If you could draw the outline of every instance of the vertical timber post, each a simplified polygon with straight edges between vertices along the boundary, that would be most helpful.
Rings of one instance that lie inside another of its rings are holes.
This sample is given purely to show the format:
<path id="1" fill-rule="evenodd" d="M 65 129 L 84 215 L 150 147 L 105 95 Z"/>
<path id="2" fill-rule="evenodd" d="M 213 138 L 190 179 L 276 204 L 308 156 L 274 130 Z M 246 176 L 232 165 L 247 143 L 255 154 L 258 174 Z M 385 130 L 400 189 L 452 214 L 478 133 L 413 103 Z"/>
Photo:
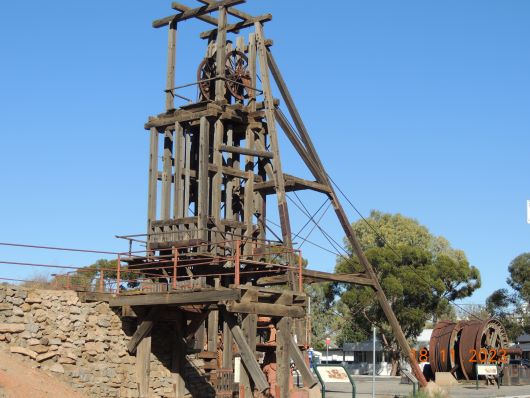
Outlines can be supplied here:
<path id="1" fill-rule="evenodd" d="M 208 337 L 208 351 L 213 352 L 217 352 L 218 327 L 219 323 L 219 310 L 211 310 L 208 315 L 208 331 L 207 329 Z M 220 279 L 215 277 L 215 288 L 219 288 L 220 284 Z"/>
<path id="2" fill-rule="evenodd" d="M 173 212 L 174 218 L 181 218 L 187 216 L 184 214 L 183 197 L 184 187 L 182 179 L 185 157 L 184 151 L 185 147 L 185 138 L 183 134 L 184 132 L 181 124 L 177 122 L 175 124 L 175 130 L 174 147 L 173 151 L 174 155 L 174 193 Z M 180 236 L 179 238 L 176 240 L 180 240 Z"/>
<path id="3" fill-rule="evenodd" d="M 212 202 L 211 205 L 211 215 L 214 219 L 216 232 L 212 238 L 213 244 L 212 246 L 213 256 L 218 254 L 215 244 L 221 240 L 224 232 L 224 229 L 220 223 L 221 217 L 221 212 L 222 188 L 223 178 L 222 173 L 223 159 L 221 151 L 221 146 L 223 141 L 224 131 L 224 127 L 223 122 L 219 119 L 217 119 L 214 126 L 213 149 L 213 154 L 212 159 L 216 169 L 215 173 L 211 181 Z M 218 228 L 223 228 L 222 230 L 218 230 Z"/>
<path id="4" fill-rule="evenodd" d="M 200 118 L 199 145 L 199 159 L 198 182 L 198 227 L 199 231 L 198 235 L 199 239 L 205 242 L 207 239 L 208 213 L 208 203 L 209 195 L 208 184 L 209 172 L 208 168 L 209 164 L 209 147 L 210 127 L 210 123 L 207 117 L 204 116 Z M 198 250 L 203 250 L 205 247 L 201 245 Z"/>
<path id="5" fill-rule="evenodd" d="M 151 343 L 151 331 L 145 337 L 144 336 L 138 345 L 136 356 L 136 372 L 139 395 L 140 398 L 148 398 L 149 394 L 150 365 Z"/>
<path id="6" fill-rule="evenodd" d="M 173 133 L 171 129 L 167 128 L 164 133 L 163 157 L 162 180 L 161 205 L 161 219 L 165 220 L 169 220 L 171 207 L 171 195 L 172 173 L 173 138 Z M 166 238 L 164 235 L 162 238 Z"/>
<path id="7" fill-rule="evenodd" d="M 257 21 L 255 24 L 257 47 L 257 53 L 259 57 L 261 81 L 264 95 L 265 111 L 269 136 L 270 136 L 271 150 L 273 154 L 273 173 L 277 198 L 280 221 L 282 232 L 283 245 L 292 249 L 292 240 L 289 216 L 285 190 L 285 182 L 281 164 L 278 139 L 274 111 L 274 106 L 270 83 L 265 42 L 262 23 Z M 290 269 L 288 273 L 289 279 L 289 284 L 293 290 L 297 290 L 297 285 L 294 279 L 294 273 Z M 293 259 L 291 258 L 291 264 Z"/>
<path id="8" fill-rule="evenodd" d="M 175 327 L 175 331 L 173 336 L 172 349 L 172 371 L 174 380 L 175 398 L 180 398 L 184 397 L 185 391 L 184 369 L 184 365 L 187 347 L 184 337 L 185 333 L 186 319 L 182 311 L 178 310 L 176 314 L 177 316 L 177 320 L 174 325 Z"/>
<path id="9" fill-rule="evenodd" d="M 148 238 L 147 236 L 148 243 L 147 250 L 149 250 L 149 241 L 152 239 L 149 235 L 151 232 L 151 223 L 156 220 L 157 200 L 157 190 L 158 168 L 158 130 L 154 127 L 150 129 L 150 148 L 149 165 L 148 196 Z"/>
<path id="10" fill-rule="evenodd" d="M 175 86 L 175 74 L 176 52 L 176 39 L 177 23 L 169 23 L 168 42 L 168 55 L 167 68 L 166 91 L 166 111 L 174 109 L 174 98 L 173 89 Z"/>
<path id="11" fill-rule="evenodd" d="M 282 317 L 277 324 L 278 329 L 277 334 L 276 360 L 277 362 L 277 386 L 279 387 L 280 393 L 279 398 L 289 398 L 290 380 L 290 364 L 289 345 L 289 341 L 291 334 L 291 318 L 286 317 Z"/>
<path id="12" fill-rule="evenodd" d="M 251 313 L 243 315 L 242 326 L 242 331 L 254 358 L 256 354 L 257 322 L 257 313 Z M 243 366 L 240 375 L 240 390 L 243 394 L 243 398 L 252 398 L 254 395 L 255 384 L 251 376 Z M 253 296 L 247 292 L 242 298 L 241 302 L 246 302 L 251 301 Z"/>
<path id="13" fill-rule="evenodd" d="M 173 267 L 172 284 L 172 288 L 175 290 L 177 287 L 177 283 L 178 259 L 178 255 L 179 253 L 177 248 L 175 247 L 173 247 Z"/>
<path id="14" fill-rule="evenodd" d="M 233 340 L 231 331 L 227 322 L 226 319 L 223 322 L 223 350 L 222 367 L 225 369 L 233 369 Z"/>
<path id="15" fill-rule="evenodd" d="M 227 11 L 226 7 L 223 6 L 219 8 L 217 36 L 216 41 L 216 72 L 217 78 L 215 82 L 215 101 L 223 101 L 225 98 L 225 83 L 224 79 L 225 75 L 226 51 L 226 31 Z"/>

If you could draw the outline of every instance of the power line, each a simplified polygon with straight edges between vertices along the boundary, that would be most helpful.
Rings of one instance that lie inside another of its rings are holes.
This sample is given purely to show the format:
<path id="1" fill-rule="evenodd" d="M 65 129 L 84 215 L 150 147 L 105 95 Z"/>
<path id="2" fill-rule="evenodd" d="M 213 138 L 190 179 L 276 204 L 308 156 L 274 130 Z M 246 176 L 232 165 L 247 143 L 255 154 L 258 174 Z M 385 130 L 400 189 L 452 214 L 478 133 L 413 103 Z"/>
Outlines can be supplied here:
<path id="1" fill-rule="evenodd" d="M 325 230 L 313 220 L 312 221 L 320 231 L 333 248 L 337 251 L 337 254 L 341 248 L 344 252 L 345 250 L 338 243 L 334 241 L 334 239 L 329 236 Z M 308 216 L 307 210 L 302 209 L 290 196 L 287 196 L 288 199 L 303 213 L 307 216 Z M 302 205 L 305 209 L 305 207 L 302 202 Z M 336 248 L 338 247 L 339 249 Z"/>
<path id="2" fill-rule="evenodd" d="M 340 188 L 330 175 L 322 168 L 322 172 L 326 174 L 329 179 L 350 205 L 353 209 L 376 235 L 383 240 L 384 244 L 388 246 L 396 255 L 401 256 L 388 242 L 383 234 L 378 231 L 373 227 L 359 210 Z M 454 302 L 449 301 L 446 297 L 440 297 L 446 300 L 450 304 L 455 306 L 459 308 L 463 311 L 476 318 L 482 321 L 483 320 L 474 314 L 464 309 Z M 414 273 L 430 287 L 432 288 L 432 285 L 427 281 L 418 273 L 416 269 L 409 264 L 406 264 Z M 284 119 L 286 119 L 292 130 L 296 134 L 298 139 L 302 139 L 297 129 L 293 128 L 291 123 L 284 115 Z M 333 244 L 331 244 L 330 239 L 326 236 L 327 234 L 321 227 L 315 224 L 317 228 L 318 228 L 334 248 L 336 249 Z M 343 251 L 349 254 L 345 249 L 338 245 Z M 277 106 L 278 111 L 283 114 L 282 110 Z M 299 200 L 298 196 L 295 191 L 295 194 Z M 330 235 L 331 240 L 336 241 L 331 237 Z M 341 257 L 345 257 L 341 255 Z"/>
<path id="3" fill-rule="evenodd" d="M 317 215 L 327 202 L 328 204 L 328 208 L 330 203 L 329 204 L 327 197 L 322 204 L 314 213 L 311 217 L 301 228 L 294 236 L 294 238 L 299 237 L 301 233 L 306 227 L 306 226 L 310 224 L 311 220 Z"/>
<path id="4" fill-rule="evenodd" d="M 306 239 L 305 241 L 310 244 L 314 246 L 331 254 L 333 254 L 337 256 L 341 256 L 341 254 L 337 252 L 335 252 L 331 250 L 312 241 Z M 269 219 L 268 218 L 267 222 L 272 224 L 277 227 L 281 228 L 282 227 L 278 224 Z"/>
<path id="5" fill-rule="evenodd" d="M 312 233 L 316 227 L 316 225 L 313 225 L 313 226 L 306 236 L 303 240 L 301 244 L 300 243 L 299 247 L 300 249 L 307 240 Z M 327 211 L 331 206 L 331 202 L 328 202 L 328 205 L 322 214 L 317 221 L 318 224 L 322 219 L 326 213 Z"/>

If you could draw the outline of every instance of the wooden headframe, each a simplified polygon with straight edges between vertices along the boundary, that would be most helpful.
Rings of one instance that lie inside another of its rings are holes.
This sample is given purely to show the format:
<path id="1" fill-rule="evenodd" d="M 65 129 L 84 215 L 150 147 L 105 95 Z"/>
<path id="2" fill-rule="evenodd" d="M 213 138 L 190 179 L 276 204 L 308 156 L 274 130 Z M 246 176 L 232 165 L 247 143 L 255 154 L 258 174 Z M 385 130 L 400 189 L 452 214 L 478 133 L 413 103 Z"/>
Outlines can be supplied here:
<path id="1" fill-rule="evenodd" d="M 241 239 L 243 253 L 254 252 L 269 237 L 266 210 L 270 194 L 276 196 L 281 229 L 280 243 L 287 248 L 292 246 L 291 228 L 286 193 L 293 190 L 308 189 L 323 193 L 329 198 L 339 221 L 355 253 L 364 269 L 364 273 L 342 278 L 343 281 L 372 287 L 402 349 L 409 356 L 414 372 L 422 384 L 426 383 L 371 264 L 366 258 L 285 82 L 264 33 L 264 23 L 272 19 L 270 13 L 255 17 L 234 8 L 245 0 L 199 0 L 202 6 L 195 8 L 172 2 L 172 8 L 180 12 L 152 22 L 155 28 L 168 27 L 168 66 L 166 90 L 166 112 L 149 119 L 145 126 L 151 135 L 149 174 L 148 234 L 149 249 L 163 249 L 177 246 L 180 241 L 195 241 L 210 244 L 205 250 L 215 255 L 220 250 L 226 250 L 225 243 L 229 237 Z M 175 82 L 176 33 L 178 23 L 191 18 L 196 18 L 216 27 L 200 34 L 201 38 L 209 40 L 202 71 L 212 73 L 208 79 L 202 77 L 196 82 L 202 90 L 197 101 L 177 108 L 173 105 L 176 93 Z M 283 173 L 278 136 L 281 130 L 285 134 L 314 178 L 310 181 Z M 244 63 L 246 75 L 236 82 L 224 72 L 229 62 Z M 294 127 L 279 108 L 279 101 L 272 95 L 272 83 L 276 84 Z M 233 42 L 227 40 L 227 35 L 251 27 L 255 29 L 246 39 L 240 36 Z M 286 282 L 295 288 L 292 272 L 275 278 Z M 306 275 L 314 280 L 338 280 L 322 274 Z M 241 98 L 233 93 L 239 90 L 245 94 Z M 238 19 L 231 24 L 228 20 L 229 16 Z M 206 14 L 217 11 L 217 18 Z M 274 277 L 263 282 L 273 284 Z M 258 76 L 262 84 L 258 88 Z"/>

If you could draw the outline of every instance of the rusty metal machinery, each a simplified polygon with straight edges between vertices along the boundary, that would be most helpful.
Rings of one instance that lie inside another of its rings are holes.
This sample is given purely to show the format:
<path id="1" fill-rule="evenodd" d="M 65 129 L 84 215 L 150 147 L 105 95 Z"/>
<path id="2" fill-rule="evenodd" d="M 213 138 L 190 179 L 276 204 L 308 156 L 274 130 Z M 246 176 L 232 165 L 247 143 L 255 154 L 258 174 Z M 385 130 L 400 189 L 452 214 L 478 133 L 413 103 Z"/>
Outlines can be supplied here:
<path id="1" fill-rule="evenodd" d="M 227 92 L 237 100 L 242 100 L 248 97 L 248 92 L 250 89 L 251 78 L 248 69 L 248 58 L 243 52 L 236 50 L 226 53 L 225 74 L 224 79 Z M 202 60 L 197 69 L 197 79 L 200 92 L 200 100 L 213 100 L 215 90 L 216 72 L 216 57 L 215 52 L 211 57 L 207 57 Z"/>
<path id="2" fill-rule="evenodd" d="M 497 319 L 489 319 L 484 321 L 479 320 L 473 321 L 461 321 L 457 323 L 446 321 L 439 322 L 435 327 L 430 340 L 429 351 L 429 361 L 433 372 L 450 372 L 458 379 L 475 379 L 475 364 L 480 363 L 504 365 L 507 361 L 507 357 L 510 353 L 508 349 L 508 337 L 503 325 Z"/>

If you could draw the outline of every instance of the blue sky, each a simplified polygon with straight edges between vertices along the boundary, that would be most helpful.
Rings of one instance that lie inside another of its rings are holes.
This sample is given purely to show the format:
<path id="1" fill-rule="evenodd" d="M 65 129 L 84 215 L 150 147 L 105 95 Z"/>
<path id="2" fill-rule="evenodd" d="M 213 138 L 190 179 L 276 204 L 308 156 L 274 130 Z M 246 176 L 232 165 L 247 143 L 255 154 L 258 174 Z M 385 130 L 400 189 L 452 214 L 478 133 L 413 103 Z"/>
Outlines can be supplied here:
<path id="1" fill-rule="evenodd" d="M 466 302 L 481 303 L 495 288 L 504 287 L 509 260 L 529 249 L 530 225 L 526 224 L 525 204 L 530 197 L 529 173 L 530 79 L 529 26 L 530 3 L 526 1 L 370 1 L 336 1 L 328 3 L 300 1 L 253 1 L 240 7 L 254 14 L 271 12 L 275 18 L 265 26 L 266 36 L 274 40 L 273 52 L 329 173 L 365 215 L 373 208 L 413 217 L 466 252 L 471 263 L 482 271 L 483 287 Z M 42 2 L 33 0 L 4 3 L 0 19 L 0 113 L 2 117 L 0 155 L 0 241 L 124 251 L 127 246 L 113 235 L 145 232 L 148 137 L 142 127 L 148 116 L 163 111 L 166 32 L 150 28 L 152 20 L 169 14 L 170 1 L 64 1 Z M 178 27 L 177 84 L 192 82 L 204 49 L 197 34 L 207 26 L 191 20 Z M 83 265 L 93 260 L 95 256 L 0 249 L 0 260 L 21 260 Z M 313 269 L 333 270 L 335 257 L 306 244 L 303 250 Z M 286 171 L 301 172 L 301 166 L 286 144 L 282 149 Z M 0 277 L 26 277 L 34 271 L 0 264 Z M 332 217 L 325 217 L 324 226 L 338 241 L 344 235 Z M 323 197 L 309 197 L 306 202 L 312 211 L 322 203 Z M 296 209 L 292 209 L 294 230 L 305 222 Z M 345 204 L 353 222 L 357 215 Z M 326 242 L 316 233 L 311 237 L 318 242 Z"/>

